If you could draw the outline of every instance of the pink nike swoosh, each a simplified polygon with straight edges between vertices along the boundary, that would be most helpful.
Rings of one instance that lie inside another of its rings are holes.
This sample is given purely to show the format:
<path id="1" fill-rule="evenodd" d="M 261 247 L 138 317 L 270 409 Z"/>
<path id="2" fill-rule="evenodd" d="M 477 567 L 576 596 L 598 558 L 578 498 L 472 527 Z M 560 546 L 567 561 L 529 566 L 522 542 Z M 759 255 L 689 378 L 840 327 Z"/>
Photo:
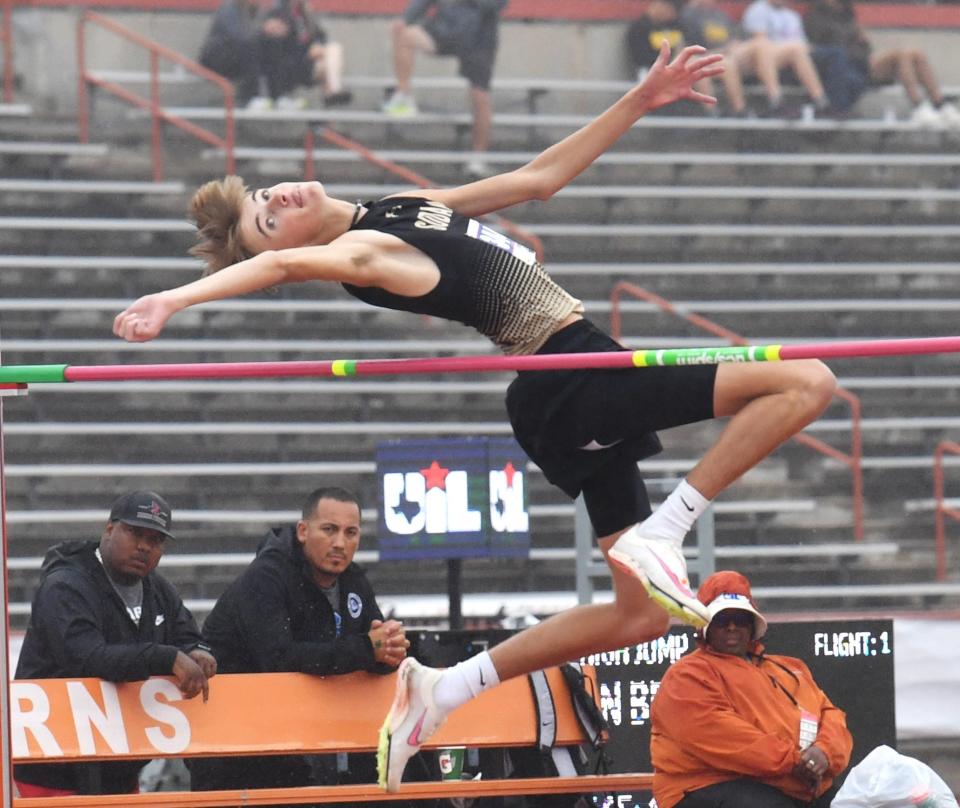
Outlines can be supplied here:
<path id="1" fill-rule="evenodd" d="M 667 564 L 663 562 L 657 554 L 651 549 L 650 552 L 657 560 L 663 570 L 675 585 L 686 595 L 693 597 L 692 593 L 686 585 L 678 578 Z"/>
<path id="2" fill-rule="evenodd" d="M 427 711 L 425 708 L 416 724 L 407 739 L 407 744 L 414 747 L 419 747 L 421 744 L 420 736 Z"/>

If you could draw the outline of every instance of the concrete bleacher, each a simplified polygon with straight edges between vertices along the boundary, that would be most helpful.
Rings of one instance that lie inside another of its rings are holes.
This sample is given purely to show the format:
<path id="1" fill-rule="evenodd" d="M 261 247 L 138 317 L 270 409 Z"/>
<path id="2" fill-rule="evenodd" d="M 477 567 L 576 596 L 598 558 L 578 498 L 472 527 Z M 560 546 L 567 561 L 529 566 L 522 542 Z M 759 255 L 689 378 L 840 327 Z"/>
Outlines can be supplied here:
<path id="1" fill-rule="evenodd" d="M 608 295 L 615 279 L 633 279 L 759 343 L 953 334 L 959 292 L 955 132 L 924 132 L 906 123 L 878 120 L 813 122 L 657 116 L 645 120 L 554 201 L 519 206 L 507 214 L 544 240 L 548 265 L 602 326 L 609 323 Z M 406 617 L 428 599 L 442 600 L 443 570 L 378 568 L 371 515 L 376 499 L 371 451 L 382 437 L 507 433 L 501 398 L 509 375 L 411 380 L 126 383 L 114 385 L 34 385 L 25 398 L 4 400 L 13 585 L 25 599 L 44 547 L 54 539 L 95 534 L 105 490 L 149 484 L 170 495 L 187 540 L 167 559 L 170 573 L 200 609 L 210 604 L 278 514 L 290 518 L 304 492 L 317 483 L 348 483 L 363 492 L 370 539 L 363 552 L 379 591 Z M 12 167 L 17 148 L 9 129 L 0 148 L 0 186 L 12 198 L 30 195 L 30 211 L 0 207 L 0 268 L 4 281 L 0 350 L 5 364 L 60 362 L 84 364 L 490 353 L 490 344 L 462 327 L 365 307 L 341 292 L 318 285 L 205 306 L 176 316 L 163 339 L 144 345 L 121 344 L 109 334 L 111 317 L 131 297 L 195 277 L 199 263 L 185 255 L 193 228 L 181 218 L 190 188 L 222 169 L 223 154 L 167 131 L 168 184 L 151 184 L 146 121 L 117 115 L 97 99 L 96 139 L 115 138 L 110 147 L 71 156 L 65 146 L 54 177 L 39 166 Z M 837 362 L 841 382 L 863 398 L 868 540 L 853 543 L 849 474 L 836 462 L 790 444 L 735 486 L 717 505 L 718 558 L 753 575 L 774 607 L 956 604 L 956 589 L 932 583 L 932 516 L 928 509 L 905 512 L 903 501 L 930 496 L 930 458 L 937 439 L 953 436 L 960 370 L 948 356 Z M 238 114 L 239 160 L 249 185 L 296 177 L 304 157 L 301 139 L 308 124 L 333 124 L 386 158 L 409 164 L 441 183 L 458 182 L 468 115 L 440 109 L 406 122 L 358 109 Z M 464 575 L 469 604 L 515 591 L 544 610 L 573 582 L 571 506 L 532 469 L 533 552 L 525 564 L 467 563 Z M 582 106 L 601 106 L 615 88 L 550 86 L 550 111 L 498 109 L 492 165 L 507 168 L 527 162 L 541 146 L 586 120 Z M 631 347 L 719 345 L 719 341 L 639 302 L 624 301 L 624 343 Z M 350 151 L 314 150 L 328 192 L 346 197 L 383 195 L 401 185 Z M 714 425 L 669 432 L 666 453 L 643 464 L 649 474 L 684 474 L 717 431 Z M 808 432 L 842 448 L 849 439 L 849 413 L 838 403 Z M 199 122 L 223 118 L 213 107 L 176 107 Z M 504 88 L 520 94 L 537 83 L 504 76 Z"/>
<path id="2" fill-rule="evenodd" d="M 13 156 L 20 158 L 27 156 L 38 156 L 48 158 L 57 158 L 81 156 L 88 157 L 105 157 L 109 151 L 106 143 L 53 142 L 49 141 L 5 141 L 0 141 L 0 156 L 6 157 Z"/>

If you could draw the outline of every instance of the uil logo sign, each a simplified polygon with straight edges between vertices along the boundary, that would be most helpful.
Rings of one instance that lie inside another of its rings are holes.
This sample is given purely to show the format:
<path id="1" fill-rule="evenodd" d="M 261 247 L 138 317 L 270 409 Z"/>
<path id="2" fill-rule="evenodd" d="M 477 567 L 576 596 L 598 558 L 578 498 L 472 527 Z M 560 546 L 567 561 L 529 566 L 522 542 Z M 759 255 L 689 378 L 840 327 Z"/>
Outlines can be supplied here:
<path id="1" fill-rule="evenodd" d="M 434 558 L 447 559 L 492 556 L 525 558 L 529 549 L 529 520 L 526 495 L 526 457 L 512 439 L 483 439 L 395 441 L 379 445 L 377 453 L 379 492 L 379 545 L 381 558 L 388 560 Z"/>

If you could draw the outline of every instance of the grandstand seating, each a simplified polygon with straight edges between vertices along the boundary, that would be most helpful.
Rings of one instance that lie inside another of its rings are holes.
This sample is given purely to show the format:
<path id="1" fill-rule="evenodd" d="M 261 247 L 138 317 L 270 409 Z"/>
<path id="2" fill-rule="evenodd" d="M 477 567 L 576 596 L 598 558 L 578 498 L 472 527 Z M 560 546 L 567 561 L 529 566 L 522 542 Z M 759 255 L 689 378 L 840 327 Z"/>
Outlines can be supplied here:
<path id="1" fill-rule="evenodd" d="M 531 202 L 507 213 L 544 241 L 548 266 L 606 327 L 611 286 L 619 279 L 635 281 L 760 343 L 954 334 L 960 275 L 955 259 L 960 235 L 953 134 L 876 121 L 777 122 L 657 116 L 644 122 L 568 189 L 546 204 Z M 407 617 L 444 598 L 442 569 L 374 563 L 372 451 L 380 439 L 405 435 L 506 434 L 502 395 L 508 375 L 355 381 L 179 382 L 32 386 L 27 397 L 4 400 L 13 600 L 26 602 L 44 547 L 56 539 L 92 534 L 114 490 L 149 484 L 171 496 L 186 540 L 170 551 L 168 570 L 198 609 L 207 608 L 274 518 L 292 518 L 303 494 L 317 483 L 344 483 L 360 490 L 367 505 L 365 550 L 377 589 Z M 189 188 L 221 169 L 223 155 L 167 133 L 169 184 L 151 183 L 145 121 L 123 117 L 116 121 L 117 146 L 80 149 L 35 139 L 11 117 L 1 121 L 0 188 L 9 191 L 0 207 L 3 364 L 153 362 L 489 353 L 489 343 L 458 326 L 365 307 L 336 289 L 316 284 L 198 308 L 178 315 L 161 341 L 131 346 L 110 337 L 109 321 L 126 299 L 194 277 L 199 264 L 186 255 L 192 228 L 182 220 Z M 957 604 L 956 586 L 933 587 L 931 511 L 905 504 L 931 497 L 932 447 L 955 432 L 960 372 L 952 355 L 836 362 L 842 384 L 863 398 L 867 541 L 853 543 L 849 475 L 838 462 L 788 444 L 720 499 L 717 510 L 718 558 L 748 572 L 774 607 Z M 464 155 L 458 132 L 468 121 L 461 113 L 437 112 L 406 123 L 359 110 L 240 115 L 238 159 L 253 186 L 296 176 L 304 158 L 300 138 L 307 124 L 322 120 L 441 183 L 457 182 Z M 468 562 L 464 570 L 467 597 L 507 603 L 501 592 L 523 592 L 526 607 L 548 610 L 574 589 L 570 505 L 533 473 L 534 551 L 526 563 Z M 584 119 L 579 113 L 497 115 L 495 166 L 524 163 L 542 145 Z M 636 348 L 718 344 L 718 340 L 641 302 L 623 302 L 623 342 Z M 380 195 L 401 184 L 353 153 L 316 149 L 329 192 L 347 197 Z M 652 475 L 682 475 L 716 432 L 716 424 L 677 430 L 665 436 L 668 451 L 642 465 Z M 841 448 L 849 441 L 850 414 L 839 401 L 809 433 Z M 33 147 L 58 167 L 13 163 Z M 218 114 L 200 107 L 182 112 L 207 121 Z M 781 573 L 787 558 L 793 571 L 788 589 Z"/>

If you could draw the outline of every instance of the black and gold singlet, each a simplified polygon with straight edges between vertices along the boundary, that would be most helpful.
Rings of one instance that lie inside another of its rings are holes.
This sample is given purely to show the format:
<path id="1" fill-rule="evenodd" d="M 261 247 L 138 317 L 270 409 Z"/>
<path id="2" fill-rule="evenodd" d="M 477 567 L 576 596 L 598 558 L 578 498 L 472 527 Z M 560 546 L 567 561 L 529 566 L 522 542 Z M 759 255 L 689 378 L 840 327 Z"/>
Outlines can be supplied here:
<path id="1" fill-rule="evenodd" d="M 551 279 L 530 249 L 515 242 L 476 220 L 457 213 L 440 203 L 416 197 L 395 197 L 366 204 L 367 213 L 351 230 L 374 230 L 396 236 L 429 256 L 439 268 L 440 279 L 436 287 L 425 295 L 414 297 L 395 294 L 378 287 L 362 287 L 344 283 L 345 290 L 356 298 L 376 306 L 434 316 L 463 323 L 486 335 L 506 354 L 530 354 L 536 352 L 569 314 L 583 311 L 582 304 Z"/>

